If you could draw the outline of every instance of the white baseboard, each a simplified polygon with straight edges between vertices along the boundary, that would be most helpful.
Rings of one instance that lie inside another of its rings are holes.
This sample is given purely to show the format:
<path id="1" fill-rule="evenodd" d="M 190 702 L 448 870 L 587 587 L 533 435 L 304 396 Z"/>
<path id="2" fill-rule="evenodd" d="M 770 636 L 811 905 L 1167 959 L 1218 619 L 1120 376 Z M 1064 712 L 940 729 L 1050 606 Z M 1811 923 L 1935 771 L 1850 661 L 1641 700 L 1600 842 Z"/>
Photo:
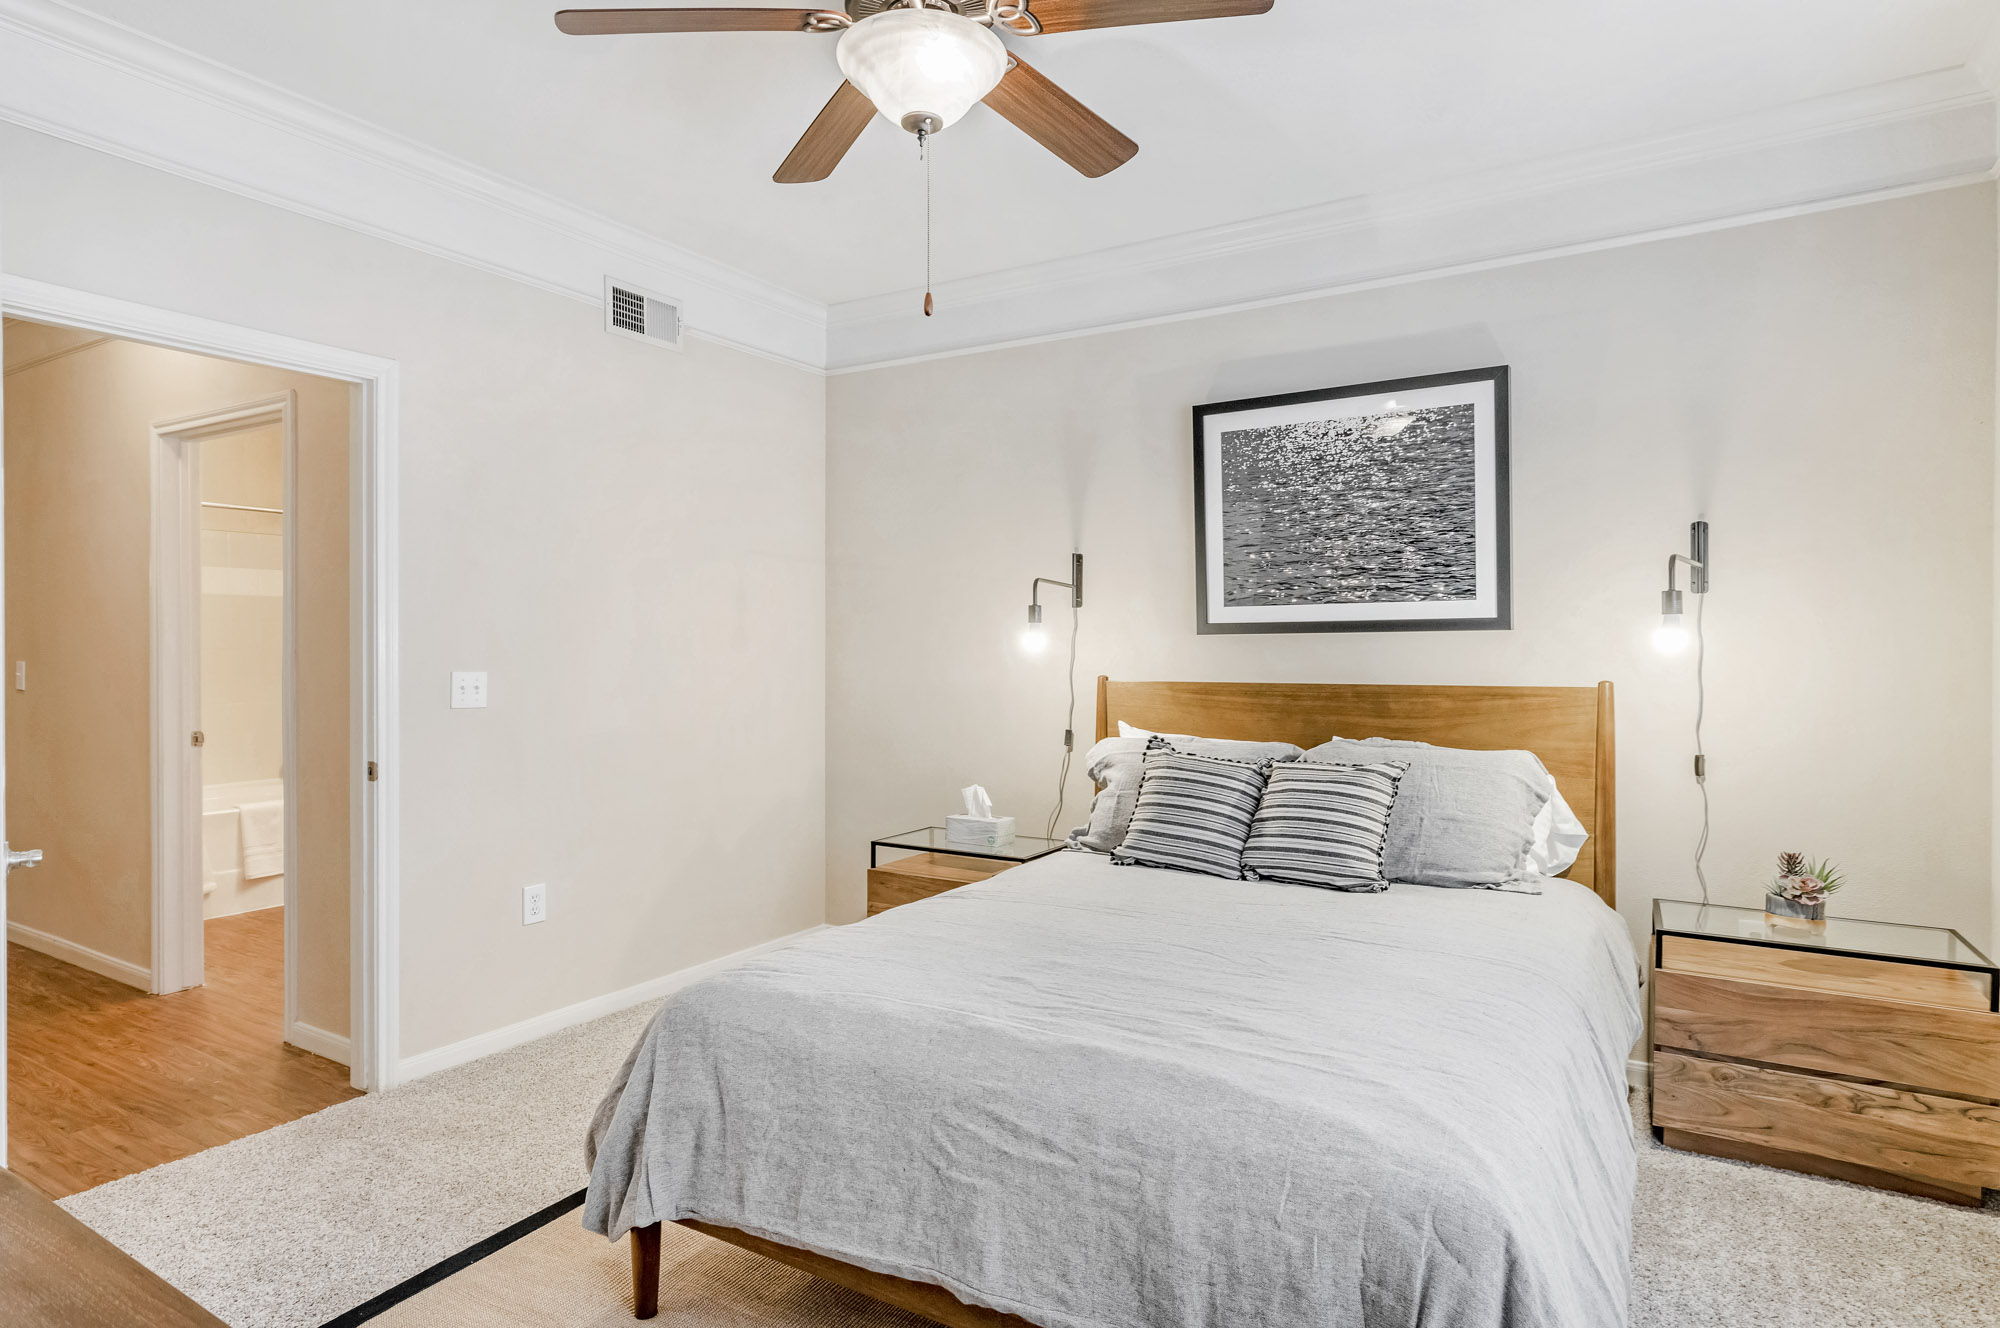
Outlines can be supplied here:
<path id="1" fill-rule="evenodd" d="M 399 1084 L 470 1062 L 675 992 L 700 980 L 827 928 L 825 923 L 619 990 L 577 1003 L 432 1050 L 399 1060 L 395 1080 Z"/>
<path id="2" fill-rule="evenodd" d="M 54 935 L 10 920 L 7 925 L 7 938 L 11 942 L 147 992 L 152 991 L 152 975 L 150 967 L 134 964 L 74 943 Z"/>
<path id="3" fill-rule="evenodd" d="M 1650 1087 L 1650 1062 L 1643 1058 L 1635 1057 L 1628 1059 L 1626 1071 L 1628 1083 L 1632 1088 L 1644 1090 Z"/>
<path id="4" fill-rule="evenodd" d="M 345 1066 L 351 1066 L 351 1042 L 348 1036 L 336 1034 L 303 1022 L 294 1022 L 287 1027 L 284 1039 L 286 1043 Z"/>

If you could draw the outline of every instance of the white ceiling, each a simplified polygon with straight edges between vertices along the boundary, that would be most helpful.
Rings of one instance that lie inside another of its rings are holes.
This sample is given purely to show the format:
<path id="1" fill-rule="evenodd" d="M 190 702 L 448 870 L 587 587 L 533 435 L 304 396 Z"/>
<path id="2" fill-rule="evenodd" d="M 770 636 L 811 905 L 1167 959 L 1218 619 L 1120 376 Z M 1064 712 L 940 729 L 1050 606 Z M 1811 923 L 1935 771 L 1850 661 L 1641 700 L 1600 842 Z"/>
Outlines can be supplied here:
<path id="1" fill-rule="evenodd" d="M 1087 181 L 981 107 L 937 144 L 938 279 L 950 280 L 1699 126 L 1707 122 L 1971 62 L 1993 26 L 1997 0 L 1489 0 L 1281 0 L 1267 16 L 1007 40 L 1027 59 L 1141 143 L 1138 159 L 1102 181 Z M 336 5 L 274 5 L 265 0 L 81 0 L 85 8 L 810 297 L 832 303 L 911 287 L 921 282 L 922 178 L 912 140 L 878 119 L 830 182 L 802 187 L 771 184 L 770 175 L 838 82 L 831 37 L 756 33 L 571 39 L 554 30 L 555 0 L 346 0 Z"/>

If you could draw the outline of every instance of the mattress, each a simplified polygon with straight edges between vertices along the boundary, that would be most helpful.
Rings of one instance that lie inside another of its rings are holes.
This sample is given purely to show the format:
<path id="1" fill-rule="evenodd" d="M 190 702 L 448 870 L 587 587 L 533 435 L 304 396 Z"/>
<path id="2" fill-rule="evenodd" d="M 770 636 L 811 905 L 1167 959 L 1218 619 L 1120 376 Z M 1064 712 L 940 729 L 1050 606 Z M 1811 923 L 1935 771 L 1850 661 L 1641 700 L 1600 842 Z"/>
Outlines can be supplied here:
<path id="1" fill-rule="evenodd" d="M 1353 1325 L 1363 1328 L 1608 1328 L 1625 1323 L 1635 1157 L 1623 1066 L 1641 1027 L 1635 956 L 1623 922 L 1585 887 L 1553 879 L 1539 896 L 1398 886 L 1371 896 L 1114 865 L 1097 854 L 1064 853 L 772 952 L 671 996 L 635 1047 L 591 1124 L 586 1226 L 610 1237 L 657 1221 L 696 1218 L 916 1281 L 1050 1328 Z"/>

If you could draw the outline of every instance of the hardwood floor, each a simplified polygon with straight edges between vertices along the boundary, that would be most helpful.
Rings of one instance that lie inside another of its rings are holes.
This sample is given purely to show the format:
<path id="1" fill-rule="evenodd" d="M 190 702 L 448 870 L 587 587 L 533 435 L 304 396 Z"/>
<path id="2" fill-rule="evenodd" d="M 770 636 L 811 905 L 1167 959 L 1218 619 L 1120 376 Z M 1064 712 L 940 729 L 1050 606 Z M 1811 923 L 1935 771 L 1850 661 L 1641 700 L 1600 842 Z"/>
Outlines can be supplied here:
<path id="1" fill-rule="evenodd" d="M 0 1288 L 5 1288 L 8 1328 L 103 1328 L 106 1324 L 130 1328 L 224 1328 L 223 1322 L 9 1172 L 0 1169 Z"/>
<path id="2" fill-rule="evenodd" d="M 17 945 L 8 945 L 8 1077 L 9 1157 L 11 1170 L 51 1197 L 60 1197 L 281 1124 L 360 1094 L 348 1086 L 348 1068 L 283 1043 L 283 910 L 271 909 L 206 922 L 206 986 L 156 997 Z"/>

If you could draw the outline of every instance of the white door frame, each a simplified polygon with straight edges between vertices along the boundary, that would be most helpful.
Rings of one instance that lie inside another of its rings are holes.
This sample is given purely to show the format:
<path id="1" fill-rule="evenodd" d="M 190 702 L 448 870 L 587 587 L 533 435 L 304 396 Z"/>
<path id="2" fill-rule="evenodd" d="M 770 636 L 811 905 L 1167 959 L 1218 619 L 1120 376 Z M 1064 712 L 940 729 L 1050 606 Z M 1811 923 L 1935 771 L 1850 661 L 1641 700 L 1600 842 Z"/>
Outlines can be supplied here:
<path id="1" fill-rule="evenodd" d="M 0 311 L 178 349 L 343 380 L 353 385 L 350 529 L 351 605 L 350 750 L 352 829 L 350 1026 L 352 1083 L 371 1092 L 393 1085 L 398 1057 L 398 947 L 399 771 L 397 595 L 397 485 L 398 363 L 391 360 L 0 273 Z M 194 840 L 197 922 L 199 917 L 198 791 Z"/>
<path id="2" fill-rule="evenodd" d="M 202 983 L 205 860 L 201 819 L 205 807 L 203 750 L 192 745 L 191 733 L 204 728 L 200 708 L 201 531 L 199 443 L 232 433 L 273 425 L 281 427 L 283 580 L 281 722 L 285 795 L 284 832 L 288 858 L 297 853 L 297 791 L 292 759 L 296 749 L 296 544 L 291 513 L 296 512 L 296 394 L 290 391 L 256 401 L 154 423 L 151 430 L 153 505 L 151 570 L 152 780 L 152 992 L 160 995 Z M 285 1041 L 298 1043 L 296 870 L 286 870 L 284 881 Z M 324 1033 L 307 1049 L 326 1054 Z M 335 1057 L 347 1062 L 352 1051 L 342 1046 Z"/>

